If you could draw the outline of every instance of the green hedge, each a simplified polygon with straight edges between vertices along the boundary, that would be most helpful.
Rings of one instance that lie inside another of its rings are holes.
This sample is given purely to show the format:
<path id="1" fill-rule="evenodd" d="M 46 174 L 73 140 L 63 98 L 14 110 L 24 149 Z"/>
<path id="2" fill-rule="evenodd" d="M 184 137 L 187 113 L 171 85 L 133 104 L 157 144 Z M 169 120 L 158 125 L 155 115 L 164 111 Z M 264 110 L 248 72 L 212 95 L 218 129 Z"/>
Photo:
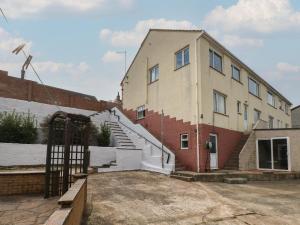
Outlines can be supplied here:
<path id="1" fill-rule="evenodd" d="M 0 142 L 13 143 L 34 143 L 37 137 L 36 119 L 28 113 L 29 114 L 19 114 L 14 111 L 12 112 L 1 112 L 0 115 Z"/>

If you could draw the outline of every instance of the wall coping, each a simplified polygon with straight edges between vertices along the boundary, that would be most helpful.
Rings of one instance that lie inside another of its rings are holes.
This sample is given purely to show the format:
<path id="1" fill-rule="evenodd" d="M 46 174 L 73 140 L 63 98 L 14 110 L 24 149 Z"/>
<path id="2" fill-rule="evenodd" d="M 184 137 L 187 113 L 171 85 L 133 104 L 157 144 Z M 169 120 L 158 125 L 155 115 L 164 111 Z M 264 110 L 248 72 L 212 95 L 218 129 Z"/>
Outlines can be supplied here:
<path id="1" fill-rule="evenodd" d="M 48 219 L 44 225 L 64 225 L 66 220 L 67 220 L 70 215 L 72 208 L 66 208 L 62 209 L 59 209 L 54 212 Z"/>
<path id="2" fill-rule="evenodd" d="M 261 129 L 254 129 L 254 131 L 277 131 L 292 130 L 299 130 L 300 132 L 300 128 L 271 128 L 273 129 L 267 128 L 263 128 Z"/>
<path id="3" fill-rule="evenodd" d="M 78 179 L 69 189 L 58 201 L 58 204 L 61 205 L 63 206 L 61 207 L 66 207 L 71 205 L 74 201 L 79 193 L 81 189 L 84 185 L 86 181 L 86 179 Z"/>
<path id="4" fill-rule="evenodd" d="M 0 176 L 5 175 L 25 175 L 40 174 L 45 174 L 45 171 L 6 171 L 8 172 L 4 171 L 6 172 L 0 172 Z"/>

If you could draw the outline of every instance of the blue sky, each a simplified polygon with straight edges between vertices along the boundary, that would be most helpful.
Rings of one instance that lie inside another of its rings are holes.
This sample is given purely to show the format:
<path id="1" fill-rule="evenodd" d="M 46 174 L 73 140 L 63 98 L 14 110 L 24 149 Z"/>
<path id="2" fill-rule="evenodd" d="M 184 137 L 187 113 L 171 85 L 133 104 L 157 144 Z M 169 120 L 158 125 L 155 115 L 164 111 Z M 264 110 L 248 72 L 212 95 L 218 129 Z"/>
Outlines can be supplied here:
<path id="1" fill-rule="evenodd" d="M 59 0 L 22 1 L 18 0 L 0 0 L 0 6 L 8 17 L 8 24 L 0 17 L 0 69 L 8 70 L 11 75 L 19 76 L 19 71 L 24 60 L 22 56 L 15 56 L 10 53 L 13 48 L 23 42 L 27 43 L 26 51 L 34 56 L 33 62 L 45 83 L 51 85 L 93 95 L 100 99 L 109 100 L 114 99 L 120 88 L 119 84 L 124 74 L 124 60 L 122 55 L 115 53 L 126 49 L 128 53 L 128 67 L 148 29 L 155 28 L 204 29 L 224 45 L 249 66 L 275 87 L 295 105 L 300 104 L 300 62 L 299 58 L 300 46 L 300 1 L 294 0 L 213 0 L 209 1 L 189 0 L 166 0 L 162 1 L 154 0 L 87 0 L 83 1 Z M 28 79 L 36 80 L 32 71 L 28 69 L 27 74 Z"/>

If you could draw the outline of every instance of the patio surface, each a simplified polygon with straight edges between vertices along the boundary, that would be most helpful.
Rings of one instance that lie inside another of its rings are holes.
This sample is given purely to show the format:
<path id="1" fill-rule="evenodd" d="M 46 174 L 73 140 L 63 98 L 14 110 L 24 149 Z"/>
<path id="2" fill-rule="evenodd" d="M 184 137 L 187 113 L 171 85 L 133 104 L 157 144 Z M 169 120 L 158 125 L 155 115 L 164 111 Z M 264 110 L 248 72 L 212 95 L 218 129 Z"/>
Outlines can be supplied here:
<path id="1" fill-rule="evenodd" d="M 211 183 L 187 182 L 170 178 L 168 176 L 147 172 L 135 171 L 133 172 L 116 172 L 91 175 L 88 179 L 88 216 L 86 219 L 86 224 L 93 225 L 106 225 L 119 224 L 142 225 L 146 224 L 165 225 L 188 225 L 192 224 L 231 225 L 277 225 L 300 224 L 300 180 L 269 182 L 256 182 L 240 185 L 236 185 L 220 183 Z"/>
<path id="2" fill-rule="evenodd" d="M 14 196 L 0 196 L 0 225 L 40 225 L 44 223 L 48 218 L 55 210 L 55 209 L 59 207 L 57 203 L 58 198 L 54 198 L 44 199 L 43 196 L 37 195 L 16 195 Z"/>

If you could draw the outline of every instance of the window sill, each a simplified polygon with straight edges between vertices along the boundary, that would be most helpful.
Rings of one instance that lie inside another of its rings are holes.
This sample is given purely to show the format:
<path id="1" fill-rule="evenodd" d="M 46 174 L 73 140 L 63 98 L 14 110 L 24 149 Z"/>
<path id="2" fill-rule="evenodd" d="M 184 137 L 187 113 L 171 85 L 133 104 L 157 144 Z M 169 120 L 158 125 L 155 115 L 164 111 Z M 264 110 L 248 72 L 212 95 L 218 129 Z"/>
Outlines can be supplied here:
<path id="1" fill-rule="evenodd" d="M 267 103 L 269 106 L 275 109 L 278 109 L 276 107 L 268 103 Z"/>
<path id="2" fill-rule="evenodd" d="M 217 72 L 224 76 L 226 76 L 223 72 L 218 70 L 211 66 L 210 65 L 210 69 L 212 69 Z"/>
<path id="3" fill-rule="evenodd" d="M 148 83 L 148 85 L 150 85 L 159 81 L 159 79 L 156 80 Z"/>
<path id="4" fill-rule="evenodd" d="M 233 80 L 241 84 L 242 85 L 244 84 L 240 81 L 232 77 L 232 81 Z"/>
<path id="5" fill-rule="evenodd" d="M 184 67 L 189 65 L 191 63 L 186 63 L 188 64 L 185 64 L 179 67 L 174 69 L 174 71 L 176 71 Z"/>
<path id="6" fill-rule="evenodd" d="M 250 92 L 248 93 L 255 97 L 259 99 L 260 100 L 262 100 L 260 97 Z"/>
<path id="7" fill-rule="evenodd" d="M 229 117 L 229 115 L 217 112 L 214 112 L 214 114 L 223 115 L 221 116 Z"/>
<path id="8" fill-rule="evenodd" d="M 180 150 L 189 150 L 189 148 L 180 148 Z"/>
<path id="9" fill-rule="evenodd" d="M 139 121 L 145 119 L 145 117 L 141 117 L 143 118 L 137 118 L 136 121 Z"/>

